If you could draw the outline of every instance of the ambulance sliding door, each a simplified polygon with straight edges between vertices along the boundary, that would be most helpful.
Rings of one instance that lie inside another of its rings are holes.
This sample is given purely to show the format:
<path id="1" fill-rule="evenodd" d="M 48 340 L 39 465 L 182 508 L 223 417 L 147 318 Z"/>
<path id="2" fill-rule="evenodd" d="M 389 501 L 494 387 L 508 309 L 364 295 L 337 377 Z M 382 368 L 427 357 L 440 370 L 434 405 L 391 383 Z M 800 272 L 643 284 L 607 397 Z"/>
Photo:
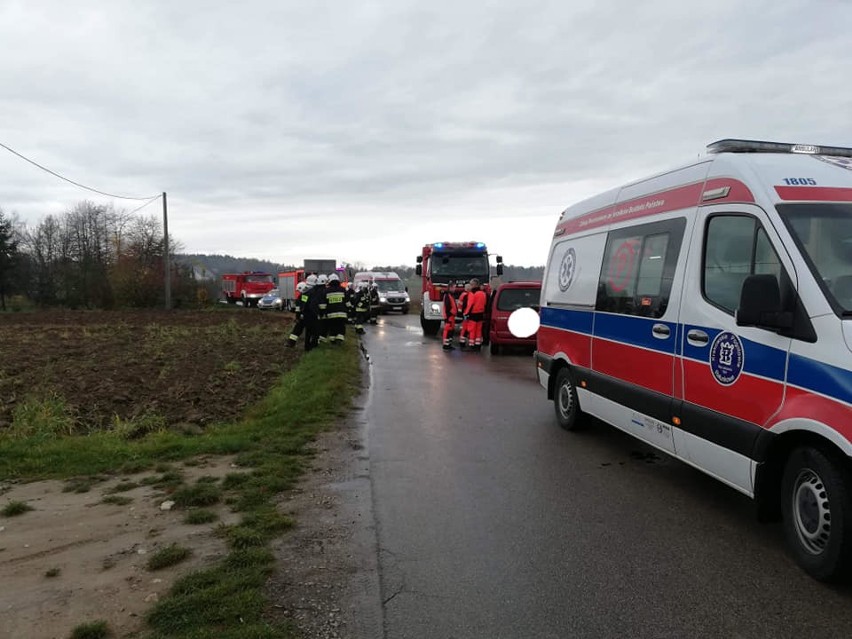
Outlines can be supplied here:
<path id="1" fill-rule="evenodd" d="M 668 219 L 623 227 L 609 232 L 598 287 L 592 353 L 592 375 L 588 386 L 597 395 L 596 408 L 600 417 L 639 438 L 667 451 L 674 452 L 671 424 L 673 395 L 675 391 L 675 362 L 678 340 L 679 287 L 673 287 L 687 223 L 685 217 L 672 217 Z"/>

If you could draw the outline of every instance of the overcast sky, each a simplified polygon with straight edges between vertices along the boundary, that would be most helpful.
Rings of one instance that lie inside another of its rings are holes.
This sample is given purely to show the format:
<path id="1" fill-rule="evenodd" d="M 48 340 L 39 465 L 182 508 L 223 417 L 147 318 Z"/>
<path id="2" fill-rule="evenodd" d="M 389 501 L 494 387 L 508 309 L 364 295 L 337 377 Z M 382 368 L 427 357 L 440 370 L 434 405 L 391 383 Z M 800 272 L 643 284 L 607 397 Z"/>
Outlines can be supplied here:
<path id="1" fill-rule="evenodd" d="M 583 0 L 385 0 L 381 1 L 201 0 L 0 0 L 0 142 L 71 179 L 110 192 L 142 197 L 168 191 L 170 234 L 189 252 L 228 254 L 291 263 L 319 257 L 372 265 L 412 264 L 423 243 L 445 240 L 483 240 L 509 264 L 543 265 L 558 213 L 576 200 L 698 156 L 713 139 L 736 137 L 852 146 L 852 2 L 846 0 L 587 1 Z M 62 213 L 84 199 L 132 210 L 139 202 L 108 199 L 65 184 L 0 148 L 0 208 L 34 225 L 48 213 Z M 159 202 L 138 213 L 162 215 Z"/>

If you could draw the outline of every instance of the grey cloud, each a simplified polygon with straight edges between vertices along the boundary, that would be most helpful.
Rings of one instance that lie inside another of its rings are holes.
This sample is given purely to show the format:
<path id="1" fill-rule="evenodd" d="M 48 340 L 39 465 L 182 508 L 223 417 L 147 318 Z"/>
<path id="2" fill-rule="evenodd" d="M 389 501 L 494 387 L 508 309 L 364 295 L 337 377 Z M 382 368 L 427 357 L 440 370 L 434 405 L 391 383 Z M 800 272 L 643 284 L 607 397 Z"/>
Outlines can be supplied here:
<path id="1" fill-rule="evenodd" d="M 362 212 L 375 202 L 374 225 L 393 208 L 428 217 L 430 204 L 493 194 L 493 186 L 518 189 L 564 183 L 566 198 L 584 181 L 633 178 L 695 156 L 712 139 L 732 135 L 852 145 L 848 115 L 852 94 L 852 61 L 845 53 L 852 8 L 849 3 L 782 1 L 693 3 L 647 2 L 375 2 L 175 2 L 122 2 L 73 7 L 57 1 L 41 12 L 21 3 L 16 15 L 0 13 L 0 36 L 21 55 L 0 61 L 0 82 L 10 88 L 0 100 L 0 141 L 18 141 L 44 163 L 107 190 L 140 193 L 168 190 L 187 211 L 279 209 L 293 217 L 314 215 L 324 207 Z M 41 198 L 55 202 L 58 189 L 15 168 L 16 182 L 0 195 L 32 212 Z M 272 221 L 260 214 L 248 222 L 261 229 Z M 25 193 L 32 183 L 46 185 L 40 193 Z M 553 201 L 555 212 L 568 202 Z"/>

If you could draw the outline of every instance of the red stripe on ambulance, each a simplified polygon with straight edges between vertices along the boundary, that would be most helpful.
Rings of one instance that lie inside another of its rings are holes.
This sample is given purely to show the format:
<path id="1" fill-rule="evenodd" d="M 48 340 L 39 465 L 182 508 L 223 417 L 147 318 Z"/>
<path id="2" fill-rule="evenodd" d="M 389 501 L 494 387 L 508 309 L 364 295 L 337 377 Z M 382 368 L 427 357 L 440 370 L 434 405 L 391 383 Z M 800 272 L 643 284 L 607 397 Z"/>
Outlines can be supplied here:
<path id="1" fill-rule="evenodd" d="M 618 203 L 568 220 L 557 226 L 555 235 L 564 235 L 652 215 L 699 206 L 703 203 L 703 197 L 706 192 L 728 188 L 727 192 L 714 198 L 708 202 L 714 204 L 736 202 L 755 202 L 754 196 L 744 183 L 732 178 L 714 178 L 704 182 L 697 182 Z"/>
<path id="2" fill-rule="evenodd" d="M 684 377 L 688 381 L 684 389 L 684 401 L 764 427 L 768 416 L 772 415 L 779 406 L 783 384 L 779 382 L 749 375 L 744 373 L 730 386 L 722 387 L 713 377 L 709 364 L 689 359 L 682 358 Z"/>
<path id="3" fill-rule="evenodd" d="M 774 186 L 778 195 L 782 200 L 799 201 L 852 202 L 852 188 L 830 187 L 800 186 Z"/>
<path id="4" fill-rule="evenodd" d="M 601 339 L 595 339 L 593 347 L 594 371 L 665 395 L 672 395 L 673 389 L 674 355 Z"/>
<path id="5" fill-rule="evenodd" d="M 589 335 L 543 325 L 537 331 L 538 350 L 552 355 L 561 352 L 565 353 L 573 365 L 584 368 L 591 368 L 591 336 Z"/>
<path id="6" fill-rule="evenodd" d="M 786 419 L 806 416 L 820 423 L 828 424 L 843 437 L 848 440 L 852 441 L 852 408 L 845 404 L 817 394 L 788 385 L 784 405 L 779 414 L 774 417 L 769 426 L 770 429 L 780 422 Z"/>

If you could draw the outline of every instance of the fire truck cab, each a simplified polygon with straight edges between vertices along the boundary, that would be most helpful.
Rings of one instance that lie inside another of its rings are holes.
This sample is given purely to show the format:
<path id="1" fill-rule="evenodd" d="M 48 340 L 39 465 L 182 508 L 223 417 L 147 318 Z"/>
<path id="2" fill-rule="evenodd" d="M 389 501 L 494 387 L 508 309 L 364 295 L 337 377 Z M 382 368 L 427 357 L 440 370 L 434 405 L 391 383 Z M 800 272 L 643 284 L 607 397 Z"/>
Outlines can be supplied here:
<path id="1" fill-rule="evenodd" d="M 420 315 L 421 326 L 425 335 L 437 335 L 442 319 L 442 293 L 437 286 L 454 284 L 460 289 L 474 277 L 481 282 L 483 290 L 490 296 L 490 268 L 487 247 L 483 242 L 439 242 L 425 245 L 417 259 L 416 274 L 422 276 L 422 309 Z M 502 258 L 498 254 L 496 272 L 498 276 L 503 273 Z"/>
<path id="2" fill-rule="evenodd" d="M 256 305 L 260 299 L 276 286 L 272 274 L 258 271 L 232 274 L 224 274 L 221 281 L 223 297 L 231 304 L 241 301 L 244 306 Z"/>

